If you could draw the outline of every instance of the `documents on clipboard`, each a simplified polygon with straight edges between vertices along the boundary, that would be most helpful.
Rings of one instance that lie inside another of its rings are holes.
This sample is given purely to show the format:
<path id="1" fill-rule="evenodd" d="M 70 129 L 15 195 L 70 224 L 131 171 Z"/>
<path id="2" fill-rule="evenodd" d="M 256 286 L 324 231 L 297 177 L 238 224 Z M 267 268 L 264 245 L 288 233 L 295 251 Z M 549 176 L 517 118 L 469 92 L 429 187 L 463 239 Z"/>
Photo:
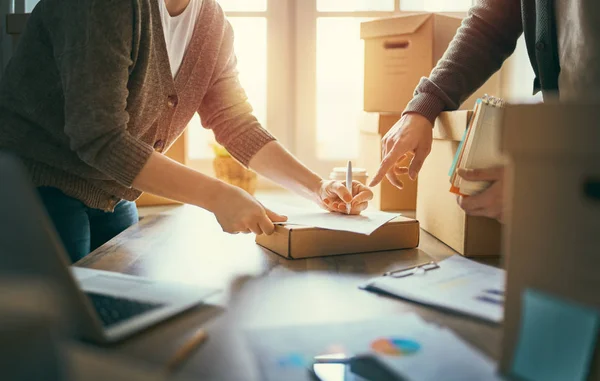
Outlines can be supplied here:
<path id="1" fill-rule="evenodd" d="M 503 320 L 505 279 L 505 271 L 494 267 L 478 263 L 458 255 L 455 255 L 438 263 L 430 262 L 409 268 L 389 272 L 380 277 L 371 280 L 360 287 L 364 290 L 383 293 L 422 304 L 462 313 L 495 323 L 499 323 Z"/>

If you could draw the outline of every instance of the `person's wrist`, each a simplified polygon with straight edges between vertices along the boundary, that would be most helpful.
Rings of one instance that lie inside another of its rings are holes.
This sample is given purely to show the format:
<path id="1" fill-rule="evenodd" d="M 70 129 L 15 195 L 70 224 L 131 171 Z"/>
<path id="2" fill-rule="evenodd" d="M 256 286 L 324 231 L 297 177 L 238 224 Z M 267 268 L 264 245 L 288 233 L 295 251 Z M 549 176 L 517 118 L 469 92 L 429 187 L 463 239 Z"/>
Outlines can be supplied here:
<path id="1" fill-rule="evenodd" d="M 319 177 L 309 185 L 308 188 L 311 198 L 314 202 L 319 203 L 322 201 L 322 193 L 327 181 Z"/>
<path id="2" fill-rule="evenodd" d="M 219 208 L 219 206 L 224 198 L 227 198 L 226 194 L 230 191 L 232 186 L 220 180 L 216 179 L 212 179 L 208 184 L 202 184 L 199 189 L 197 193 L 200 199 L 198 201 L 197 206 L 201 207 L 213 213 Z"/>
<path id="3" fill-rule="evenodd" d="M 428 118 L 421 114 L 417 112 L 411 111 L 405 113 L 405 115 L 406 119 L 411 121 L 412 122 L 419 122 L 427 125 L 433 128 L 433 124 Z"/>

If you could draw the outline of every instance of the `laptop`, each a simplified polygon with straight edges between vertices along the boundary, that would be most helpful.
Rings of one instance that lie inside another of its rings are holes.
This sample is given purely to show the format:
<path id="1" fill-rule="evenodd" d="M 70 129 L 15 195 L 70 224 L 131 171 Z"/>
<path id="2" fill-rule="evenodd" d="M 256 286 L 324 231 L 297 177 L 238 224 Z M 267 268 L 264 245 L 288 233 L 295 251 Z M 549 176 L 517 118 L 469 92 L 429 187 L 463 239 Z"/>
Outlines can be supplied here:
<path id="1" fill-rule="evenodd" d="M 23 277 L 36 277 L 44 279 L 56 289 L 64 299 L 67 319 L 74 335 L 82 340 L 98 343 L 109 343 L 116 342 L 201 303 L 219 290 L 153 280 L 147 278 L 72 266 L 66 252 L 43 205 L 29 179 L 25 168 L 17 157 L 0 151 L 0 276 Z"/>

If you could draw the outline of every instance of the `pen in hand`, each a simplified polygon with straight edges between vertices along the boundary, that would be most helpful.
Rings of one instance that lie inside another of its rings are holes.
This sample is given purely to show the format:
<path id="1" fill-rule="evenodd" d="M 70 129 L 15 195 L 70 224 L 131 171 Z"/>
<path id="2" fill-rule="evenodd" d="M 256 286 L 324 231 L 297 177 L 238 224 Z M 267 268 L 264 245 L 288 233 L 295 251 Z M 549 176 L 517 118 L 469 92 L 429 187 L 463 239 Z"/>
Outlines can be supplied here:
<path id="1" fill-rule="evenodd" d="M 346 186 L 351 196 L 352 196 L 352 165 L 351 161 L 348 161 L 347 167 L 346 180 Z M 347 214 L 350 214 L 351 210 L 351 201 L 350 203 L 346 203 Z"/>

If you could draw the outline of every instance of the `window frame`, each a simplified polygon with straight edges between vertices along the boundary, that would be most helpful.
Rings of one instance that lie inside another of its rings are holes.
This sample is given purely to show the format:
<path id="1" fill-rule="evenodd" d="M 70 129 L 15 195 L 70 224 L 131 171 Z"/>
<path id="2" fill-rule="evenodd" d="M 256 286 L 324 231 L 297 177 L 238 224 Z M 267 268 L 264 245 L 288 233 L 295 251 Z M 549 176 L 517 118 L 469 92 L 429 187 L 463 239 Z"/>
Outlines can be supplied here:
<path id="1" fill-rule="evenodd" d="M 297 28 L 295 32 L 296 48 L 296 89 L 296 100 L 295 104 L 296 116 L 294 135 L 294 151 L 298 158 L 306 165 L 321 176 L 326 176 L 334 167 L 345 166 L 347 161 L 339 160 L 326 160 L 318 158 L 317 132 L 317 26 L 318 18 L 327 17 L 341 18 L 345 17 L 354 18 L 377 18 L 394 16 L 400 9 L 400 0 L 394 0 L 394 11 L 358 11 L 318 12 L 317 7 L 317 0 L 290 0 L 295 2 Z"/>
<path id="2" fill-rule="evenodd" d="M 289 42 L 293 40 L 293 25 L 289 21 L 292 15 L 290 5 L 291 0 L 267 0 L 267 11 L 230 11 L 225 13 L 228 18 L 243 17 L 260 17 L 266 19 L 267 55 L 266 59 L 267 67 L 267 91 L 266 127 L 286 148 L 291 145 L 293 122 L 293 104 L 288 100 L 293 99 L 293 79 L 290 68 L 293 64 L 293 46 Z M 212 164 L 212 158 L 196 158 L 188 157 L 187 165 L 206 174 L 214 175 Z M 258 188 L 268 188 L 274 186 L 264 178 L 259 178 Z M 186 144 L 195 144 L 190 139 Z"/>

